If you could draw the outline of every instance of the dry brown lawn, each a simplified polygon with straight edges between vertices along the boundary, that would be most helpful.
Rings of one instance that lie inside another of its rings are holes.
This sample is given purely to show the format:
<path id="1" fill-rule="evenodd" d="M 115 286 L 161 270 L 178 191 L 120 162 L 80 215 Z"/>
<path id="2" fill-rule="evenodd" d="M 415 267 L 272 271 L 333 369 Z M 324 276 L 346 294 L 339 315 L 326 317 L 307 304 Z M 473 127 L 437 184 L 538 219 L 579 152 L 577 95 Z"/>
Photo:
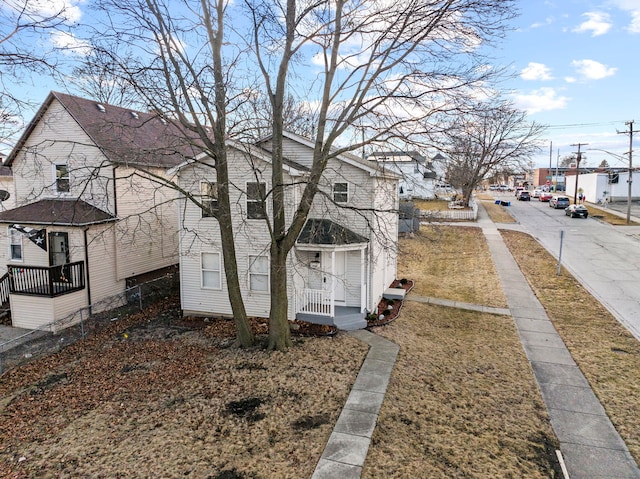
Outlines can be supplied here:
<path id="1" fill-rule="evenodd" d="M 230 347 L 228 335 L 221 339 L 218 321 L 190 328 L 153 319 L 172 305 L 164 304 L 117 322 L 94 337 L 0 375 L 0 478 L 140 477 L 238 479 L 310 478 L 366 354 L 366 346 L 341 332 L 336 337 L 297 339 L 288 353 L 268 353 L 260 348 L 244 352 Z M 363 473 L 366 478 L 520 478 L 553 477 L 555 439 L 511 318 L 427 305 L 407 300 L 397 321 L 374 331 L 400 344 L 400 351 Z M 416 281 L 412 295 L 433 296 L 500 307 L 506 304 L 480 228 L 430 225 L 411 238 L 402 239 L 399 275 Z M 629 345 L 621 345 L 620 359 L 635 354 Z"/>
<path id="2" fill-rule="evenodd" d="M 506 301 L 483 234 L 480 228 L 468 226 L 423 225 L 413 237 L 407 237 L 400 240 L 399 275 L 415 280 L 413 294 L 497 307 L 506 307 Z"/>
<path id="3" fill-rule="evenodd" d="M 489 201 L 482 201 L 482 206 L 484 207 L 492 221 L 495 223 L 515 223 L 516 221 L 514 217 L 507 211 L 506 207 L 497 204 L 493 200 Z"/>
<path id="4" fill-rule="evenodd" d="M 438 211 L 445 211 L 449 209 L 448 207 L 449 201 L 441 200 L 433 199 L 435 200 L 428 200 L 414 199 L 413 202 L 415 207 L 421 210 Z"/>
<path id="5" fill-rule="evenodd" d="M 589 213 L 592 217 L 596 217 L 601 220 L 613 225 L 620 226 L 638 226 L 638 223 L 631 221 L 628 224 L 626 221 L 626 215 L 622 217 L 604 209 L 598 208 L 592 205 L 586 204 L 589 208 Z"/>
<path id="6" fill-rule="evenodd" d="M 640 461 L 640 343 L 596 300 L 563 268 L 561 276 L 557 276 L 557 261 L 536 241 L 524 232 L 502 231 L 503 237 L 536 295 L 543 305 L 574 359 L 588 380 L 635 459 Z"/>
<path id="7" fill-rule="evenodd" d="M 388 478 L 554 478 L 556 439 L 511 318 L 465 311 L 406 301 L 403 314 L 394 322 L 377 332 L 400 345 L 400 352 L 374 433 L 362 476 L 367 479 Z"/>
<path id="8" fill-rule="evenodd" d="M 288 353 L 266 352 L 262 349 L 243 351 L 228 347 L 229 341 L 210 336 L 215 324 L 203 329 L 188 330 L 149 323 L 148 313 L 113 325 L 104 332 L 53 355 L 12 370 L 0 377 L 0 478 L 209 478 L 213 479 L 302 478 L 311 476 L 366 353 L 366 346 L 344 333 L 331 338 L 299 338 Z"/>

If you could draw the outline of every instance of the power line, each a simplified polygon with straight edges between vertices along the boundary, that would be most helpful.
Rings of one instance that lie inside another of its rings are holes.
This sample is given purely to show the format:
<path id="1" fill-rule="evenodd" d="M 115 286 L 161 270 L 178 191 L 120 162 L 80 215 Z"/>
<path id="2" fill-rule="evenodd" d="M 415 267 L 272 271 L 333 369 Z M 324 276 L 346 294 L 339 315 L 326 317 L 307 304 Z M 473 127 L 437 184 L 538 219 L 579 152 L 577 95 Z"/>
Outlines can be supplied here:
<path id="1" fill-rule="evenodd" d="M 613 125 L 621 123 L 624 123 L 624 121 L 609 121 L 611 122 L 589 123 L 577 123 L 573 124 L 555 125 L 545 125 L 547 129 L 559 129 L 580 128 L 585 127 L 606 126 Z"/>

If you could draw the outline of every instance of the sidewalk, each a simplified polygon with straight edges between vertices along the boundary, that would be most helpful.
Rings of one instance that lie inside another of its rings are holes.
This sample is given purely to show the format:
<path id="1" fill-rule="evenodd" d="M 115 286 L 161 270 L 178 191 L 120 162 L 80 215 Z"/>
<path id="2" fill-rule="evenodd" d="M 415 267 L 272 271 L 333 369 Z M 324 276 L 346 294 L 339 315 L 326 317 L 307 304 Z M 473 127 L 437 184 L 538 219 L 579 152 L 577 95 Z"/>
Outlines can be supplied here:
<path id="1" fill-rule="evenodd" d="M 480 203 L 478 222 L 485 236 L 507 300 L 508 305 L 549 414 L 552 426 L 558 438 L 570 479 L 640 478 L 640 470 L 581 372 L 527 282 L 505 244 L 497 228 Z"/>
<path id="2" fill-rule="evenodd" d="M 411 296 L 405 300 L 422 302 L 457 308 L 512 316 L 548 412 L 552 426 L 560 442 L 560 448 L 569 479 L 640 479 L 640 471 L 621 438 L 555 329 L 506 246 L 497 228 L 480 203 L 478 214 L 478 224 L 483 230 L 508 303 L 508 308 L 495 308 L 429 297 Z M 311 479 L 360 479 L 370 442 L 399 349 L 396 344 L 365 330 L 348 333 L 371 346 L 344 407 Z"/>

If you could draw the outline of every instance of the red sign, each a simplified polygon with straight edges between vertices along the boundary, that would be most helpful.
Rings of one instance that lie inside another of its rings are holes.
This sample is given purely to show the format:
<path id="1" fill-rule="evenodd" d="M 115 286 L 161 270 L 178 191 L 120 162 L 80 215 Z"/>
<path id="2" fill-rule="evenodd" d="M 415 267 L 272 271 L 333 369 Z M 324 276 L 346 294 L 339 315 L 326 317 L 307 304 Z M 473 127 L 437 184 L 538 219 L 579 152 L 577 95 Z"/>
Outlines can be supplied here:
<path id="1" fill-rule="evenodd" d="M 547 180 L 546 183 L 547 187 L 548 186 L 551 184 L 549 180 Z"/>

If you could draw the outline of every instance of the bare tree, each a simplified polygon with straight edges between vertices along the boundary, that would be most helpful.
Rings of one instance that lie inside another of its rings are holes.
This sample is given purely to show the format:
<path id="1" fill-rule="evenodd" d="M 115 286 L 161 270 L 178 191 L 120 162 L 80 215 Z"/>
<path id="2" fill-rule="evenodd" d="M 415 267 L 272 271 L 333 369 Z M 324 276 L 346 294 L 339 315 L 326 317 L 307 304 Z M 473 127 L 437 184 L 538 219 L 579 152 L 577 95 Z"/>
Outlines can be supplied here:
<path id="1" fill-rule="evenodd" d="M 270 202 L 271 217 L 265 218 L 270 236 L 270 349 L 284 350 L 290 345 L 287 288 L 286 261 L 307 219 L 315 198 L 321 191 L 322 177 L 330 160 L 351 152 L 359 153 L 365 145 L 401 140 L 407 143 L 427 143 L 439 129 L 443 116 L 458 114 L 497 72 L 487 66 L 486 46 L 503 35 L 508 20 L 514 16 L 514 1 L 437 0 L 408 0 L 396 2 L 305 0 L 288 0 L 268 2 L 250 0 L 240 3 L 183 0 L 181 9 L 160 0 L 127 0 L 102 3 L 112 22 L 101 34 L 102 42 L 124 42 L 135 55 L 117 63 L 120 71 L 152 107 L 197 135 L 202 152 L 215 162 L 220 226 L 229 294 L 239 328 L 246 322 L 238 281 L 228 189 L 241 187 L 229 184 L 226 139 L 264 133 L 261 121 L 248 128 L 246 111 L 257 111 L 259 103 L 268 100 L 267 114 L 271 139 L 271 189 L 263 193 L 262 202 Z M 283 132 L 293 124 L 314 138 L 313 162 L 294 214 L 286 217 L 286 190 L 295 186 L 287 183 L 284 174 Z M 305 105 L 304 114 L 291 123 L 291 105 Z M 235 21 L 243 17 L 241 7 L 250 21 Z"/>
<path id="2" fill-rule="evenodd" d="M 60 31 L 74 14 L 68 6 L 59 6 L 54 2 L 35 2 L 27 0 L 4 0 L 0 12 L 0 145 L 17 132 L 14 127 L 20 123 L 21 112 L 26 103 L 12 88 L 26 81 L 29 75 L 35 72 L 41 73 L 54 71 L 57 65 L 54 45 L 47 49 L 45 38 L 52 33 Z"/>
<path id="3" fill-rule="evenodd" d="M 443 152 L 448 159 L 447 168 L 447 175 L 451 184 L 462 191 L 465 203 L 468 206 L 473 191 L 482 181 L 501 171 L 508 170 L 523 170 L 532 155 L 539 150 L 540 136 L 544 130 L 541 125 L 527 122 L 526 114 L 513 108 L 508 102 L 491 103 L 479 105 L 475 111 L 461 116 L 449 125 L 443 133 Z"/>
<path id="4" fill-rule="evenodd" d="M 73 68 L 69 81 L 74 85 L 79 92 L 101 103 L 110 104 L 125 107 L 131 107 L 137 109 L 144 109 L 146 105 L 140 105 L 140 99 L 134 88 L 121 73 L 117 63 L 125 64 L 130 62 L 125 55 L 119 55 L 117 51 L 106 51 L 94 46 L 90 54 L 83 58 L 80 64 Z"/>

